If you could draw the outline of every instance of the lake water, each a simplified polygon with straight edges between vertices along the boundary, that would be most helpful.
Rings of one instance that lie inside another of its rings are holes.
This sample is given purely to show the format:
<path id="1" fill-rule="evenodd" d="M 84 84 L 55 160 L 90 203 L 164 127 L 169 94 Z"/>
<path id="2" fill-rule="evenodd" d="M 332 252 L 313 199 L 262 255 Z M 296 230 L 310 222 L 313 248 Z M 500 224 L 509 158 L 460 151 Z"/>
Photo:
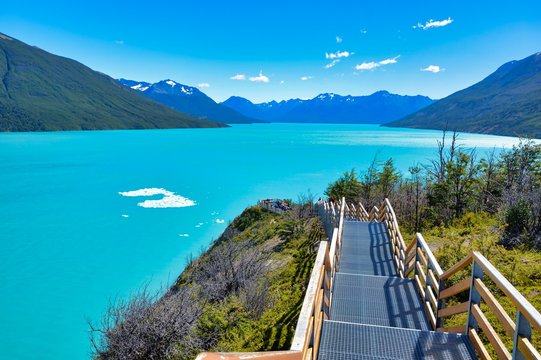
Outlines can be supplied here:
<path id="1" fill-rule="evenodd" d="M 171 283 L 182 270 L 187 256 L 206 247 L 242 209 L 262 198 L 293 198 L 309 189 L 319 197 L 327 185 L 347 169 L 364 169 L 376 155 L 381 161 L 392 157 L 399 169 L 404 172 L 417 162 L 425 163 L 435 155 L 436 141 L 442 136 L 439 131 L 397 129 L 366 125 L 320 125 L 266 124 L 262 125 L 240 125 L 225 129 L 75 132 L 0 134 L 0 355 L 6 359 L 89 359 L 89 345 L 86 318 L 98 320 L 111 299 L 123 297 L 148 282 L 153 286 Z M 477 147 L 480 154 L 492 148 L 511 147 L 517 138 L 462 134 L 459 140 L 467 147 Z M 155 195 L 147 197 L 124 196 L 120 193 L 153 188 Z"/>

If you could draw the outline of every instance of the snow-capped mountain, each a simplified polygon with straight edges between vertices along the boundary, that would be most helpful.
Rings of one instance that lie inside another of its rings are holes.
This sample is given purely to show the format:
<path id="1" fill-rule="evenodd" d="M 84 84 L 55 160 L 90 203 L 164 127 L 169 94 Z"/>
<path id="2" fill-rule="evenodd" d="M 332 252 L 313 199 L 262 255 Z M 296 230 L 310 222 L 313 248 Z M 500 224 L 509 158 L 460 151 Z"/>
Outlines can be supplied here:
<path id="1" fill-rule="evenodd" d="M 255 104 L 246 99 L 239 97 L 231 97 L 221 104 L 231 108 L 246 116 L 270 122 L 324 123 L 364 123 L 383 124 L 401 118 L 425 107 L 435 101 L 425 96 L 403 96 L 390 93 L 386 91 L 379 91 L 371 95 L 365 96 L 343 96 L 332 93 L 323 93 L 309 100 L 297 99 L 286 100 L 279 102 L 273 101 L 265 103 Z"/>
<path id="2" fill-rule="evenodd" d="M 124 79 L 117 79 L 119 83 L 138 91 L 151 98 L 173 109 L 204 119 L 210 119 L 230 124 L 237 123 L 252 123 L 261 121 L 250 118 L 230 108 L 217 103 L 197 88 L 182 84 L 169 79 L 154 83 L 143 82 Z"/>

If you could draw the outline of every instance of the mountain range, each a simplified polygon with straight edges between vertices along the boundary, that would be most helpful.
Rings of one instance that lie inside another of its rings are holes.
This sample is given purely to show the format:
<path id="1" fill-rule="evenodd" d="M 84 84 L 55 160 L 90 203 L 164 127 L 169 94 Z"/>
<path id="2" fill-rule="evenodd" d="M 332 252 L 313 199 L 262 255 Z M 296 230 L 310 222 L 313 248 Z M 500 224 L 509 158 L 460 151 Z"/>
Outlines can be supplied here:
<path id="1" fill-rule="evenodd" d="M 434 129 L 445 129 L 468 132 L 515 136 L 525 136 L 541 138 L 541 51 L 521 60 L 508 62 L 480 82 L 440 100 L 425 108 L 400 120 L 388 124 L 386 126 Z"/>
<path id="2" fill-rule="evenodd" d="M 393 94 L 386 91 L 379 91 L 371 95 L 365 96 L 343 96 L 331 93 L 325 93 L 308 100 L 294 99 L 277 102 L 273 101 L 265 103 L 255 104 L 244 98 L 233 96 L 226 100 L 222 104 L 233 109 L 246 116 L 269 122 L 316 123 L 352 123 L 381 124 L 396 120 L 432 104 L 435 101 L 425 96 L 405 96 Z"/>
<path id="3" fill-rule="evenodd" d="M 48 131 L 71 130 L 124 129 L 176 128 L 195 127 L 222 127 L 226 124 L 198 119 L 190 115 L 175 111 L 144 96 L 138 92 L 122 86 L 109 76 L 93 70 L 74 60 L 52 54 L 0 33 L 0 111 L 0 131 Z"/>
<path id="4" fill-rule="evenodd" d="M 197 88 L 186 85 L 169 79 L 160 81 L 155 83 L 142 82 L 124 79 L 118 79 L 118 82 L 125 86 L 138 91 L 144 95 L 158 102 L 171 108 L 191 115 L 201 119 L 209 119 L 230 124 L 249 123 L 261 122 L 261 121 L 244 115 L 228 107 L 218 104 L 212 99 Z"/>

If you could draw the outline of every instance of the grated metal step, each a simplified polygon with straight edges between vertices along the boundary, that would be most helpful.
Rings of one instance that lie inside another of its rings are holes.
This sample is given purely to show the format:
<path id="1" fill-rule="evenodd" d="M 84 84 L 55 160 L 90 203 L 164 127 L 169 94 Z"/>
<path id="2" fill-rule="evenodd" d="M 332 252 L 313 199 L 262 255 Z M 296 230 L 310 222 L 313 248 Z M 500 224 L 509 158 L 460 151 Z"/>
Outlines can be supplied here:
<path id="1" fill-rule="evenodd" d="M 444 360 L 465 359 L 472 359 L 476 358 L 466 335 L 462 334 L 425 331 L 368 325 L 354 324 L 327 320 L 323 322 L 322 335 L 319 350 L 318 359 L 323 360 L 392 359 L 440 359 Z"/>
<path id="2" fill-rule="evenodd" d="M 353 221 L 346 221 L 344 224 L 344 231 L 342 241 L 341 255 L 339 263 L 339 271 L 347 273 L 356 274 L 391 276 L 397 276 L 395 265 L 393 261 L 390 243 L 386 229 L 385 224 Z"/>
<path id="3" fill-rule="evenodd" d="M 330 320 L 342 321 L 346 322 L 426 330 L 431 330 L 420 298 L 416 290 L 413 280 L 396 277 L 390 277 L 359 275 L 336 273 L 335 276 L 330 315 Z"/>

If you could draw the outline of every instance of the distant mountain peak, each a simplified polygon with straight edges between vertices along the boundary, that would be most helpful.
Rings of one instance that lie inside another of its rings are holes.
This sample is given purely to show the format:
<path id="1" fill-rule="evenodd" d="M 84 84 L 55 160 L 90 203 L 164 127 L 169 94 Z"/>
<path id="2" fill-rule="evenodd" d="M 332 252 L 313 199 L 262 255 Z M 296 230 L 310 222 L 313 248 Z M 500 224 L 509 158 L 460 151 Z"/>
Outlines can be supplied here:
<path id="1" fill-rule="evenodd" d="M 254 104 L 247 99 L 236 97 L 231 97 L 221 104 L 223 104 L 247 116 L 271 122 L 314 123 L 382 123 L 403 117 L 431 104 L 433 100 L 424 96 L 405 96 L 392 94 L 387 91 L 380 91 L 371 95 L 365 96 L 344 96 L 333 93 L 322 93 L 310 99 L 293 99 Z"/>
<path id="2" fill-rule="evenodd" d="M 130 88 L 141 92 L 146 96 L 167 106 L 174 109 L 191 115 L 200 118 L 217 120 L 226 123 L 250 123 L 259 122 L 258 120 L 250 118 L 228 107 L 218 104 L 204 93 L 195 87 L 189 86 L 168 78 L 152 84 L 145 82 L 135 81 L 124 79 L 117 79 L 121 84 Z"/>

